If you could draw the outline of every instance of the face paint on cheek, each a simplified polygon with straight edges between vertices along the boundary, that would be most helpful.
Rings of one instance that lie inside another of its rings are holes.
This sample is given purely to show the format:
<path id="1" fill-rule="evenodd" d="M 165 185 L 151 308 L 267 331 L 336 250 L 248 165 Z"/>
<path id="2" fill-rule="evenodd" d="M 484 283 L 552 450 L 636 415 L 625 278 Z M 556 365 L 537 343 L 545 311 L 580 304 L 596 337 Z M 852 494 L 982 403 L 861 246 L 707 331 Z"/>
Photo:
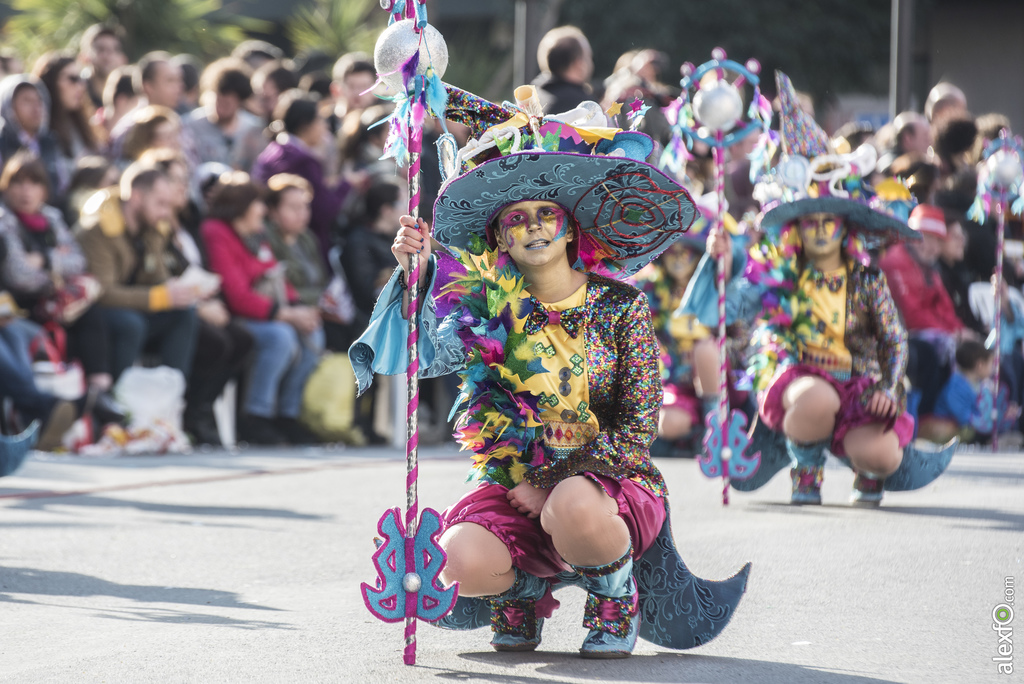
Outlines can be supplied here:
<path id="1" fill-rule="evenodd" d="M 554 241 L 564 238 L 568 235 L 568 231 L 569 223 L 567 214 L 563 210 L 559 209 L 551 214 L 545 221 L 553 223 L 555 230 L 553 240 Z"/>
<path id="2" fill-rule="evenodd" d="M 501 234 L 508 248 L 512 247 L 525 236 L 526 228 L 525 218 L 520 214 L 513 214 L 500 220 L 500 226 Z"/>
<path id="3" fill-rule="evenodd" d="M 844 226 L 842 220 L 835 220 L 834 222 L 826 223 L 826 229 L 831 228 L 828 234 L 828 238 L 831 242 L 841 238 Z"/>

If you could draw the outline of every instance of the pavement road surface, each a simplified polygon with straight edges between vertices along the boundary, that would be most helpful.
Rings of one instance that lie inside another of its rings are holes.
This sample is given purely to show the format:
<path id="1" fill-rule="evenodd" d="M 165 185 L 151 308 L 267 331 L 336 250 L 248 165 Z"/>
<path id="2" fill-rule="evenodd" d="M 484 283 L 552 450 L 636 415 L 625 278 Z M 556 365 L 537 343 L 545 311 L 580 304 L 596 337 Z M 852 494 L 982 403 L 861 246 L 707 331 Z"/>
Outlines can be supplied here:
<path id="1" fill-rule="evenodd" d="M 535 654 L 499 654 L 490 650 L 488 631 L 450 632 L 419 624 L 417 666 L 402 665 L 402 625 L 375 621 L 362 603 L 358 584 L 376 578 L 370 559 L 377 520 L 387 507 L 404 505 L 404 459 L 393 449 L 219 451 L 182 456 L 87 459 L 36 455 L 14 476 L 0 480 L 0 682 L 138 683 L 297 682 L 542 684 L 548 682 L 636 682 L 864 684 L 886 682 L 968 683 L 1024 681 L 1024 601 L 1002 645 L 994 628 L 993 609 L 1022 594 L 1024 546 L 1024 454 L 958 453 L 946 475 L 922 491 L 887 495 L 880 510 L 855 509 L 846 503 L 853 474 L 832 462 L 825 473 L 823 507 L 790 507 L 785 472 L 757 493 L 733 493 L 728 508 L 721 504 L 721 482 L 705 480 L 692 460 L 660 460 L 668 485 L 677 545 L 691 570 L 704 578 L 726 578 L 750 560 L 754 565 L 746 595 L 729 626 L 717 640 L 688 652 L 672 652 L 641 640 L 631 660 L 581 661 L 583 591 L 560 591 L 561 608 L 544 626 L 544 642 Z M 422 451 L 420 503 L 441 510 L 465 491 L 466 456 L 446 447 Z M 1014 665 L 1013 675 L 998 675 L 999 663 Z"/>

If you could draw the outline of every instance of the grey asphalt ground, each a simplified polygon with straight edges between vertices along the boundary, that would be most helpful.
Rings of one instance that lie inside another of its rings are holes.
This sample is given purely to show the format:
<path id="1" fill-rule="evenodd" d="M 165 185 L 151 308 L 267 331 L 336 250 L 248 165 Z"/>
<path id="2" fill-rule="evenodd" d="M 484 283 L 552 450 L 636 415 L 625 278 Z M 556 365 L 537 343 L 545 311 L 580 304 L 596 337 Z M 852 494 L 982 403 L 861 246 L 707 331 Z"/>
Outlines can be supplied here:
<path id="1" fill-rule="evenodd" d="M 731 624 L 716 641 L 688 652 L 672 652 L 642 641 L 629 661 L 584 661 L 575 656 L 586 631 L 581 627 L 582 590 L 558 592 L 563 606 L 547 624 L 541 649 L 533 654 L 498 654 L 488 648 L 489 632 L 446 632 L 420 623 L 417 666 L 401 663 L 402 626 L 377 622 L 362 605 L 358 584 L 376 577 L 370 559 L 377 520 L 386 508 L 404 504 L 404 456 L 390 449 L 313 450 L 309 449 L 92 460 L 36 455 L 14 476 L 0 480 L 0 682 L 386 682 L 481 682 L 535 684 L 547 682 L 753 682 L 853 684 L 884 682 L 1010 682 L 1024 678 L 1024 603 L 1012 634 L 1016 675 L 999 676 L 992 658 L 998 656 L 992 611 L 1003 599 L 1005 578 L 1013 576 L 1019 597 L 1024 575 L 1024 454 L 958 453 L 947 475 L 922 491 L 888 495 L 881 510 L 854 509 L 846 503 L 853 474 L 834 464 L 826 472 L 822 508 L 790 508 L 784 474 L 758 492 L 732 495 L 731 506 L 721 506 L 720 483 L 704 479 L 691 459 L 659 461 L 669 486 L 676 540 L 691 570 L 704 577 L 721 579 L 753 560 L 749 589 Z M 443 447 L 422 452 L 420 502 L 441 510 L 465 490 L 466 457 Z"/>

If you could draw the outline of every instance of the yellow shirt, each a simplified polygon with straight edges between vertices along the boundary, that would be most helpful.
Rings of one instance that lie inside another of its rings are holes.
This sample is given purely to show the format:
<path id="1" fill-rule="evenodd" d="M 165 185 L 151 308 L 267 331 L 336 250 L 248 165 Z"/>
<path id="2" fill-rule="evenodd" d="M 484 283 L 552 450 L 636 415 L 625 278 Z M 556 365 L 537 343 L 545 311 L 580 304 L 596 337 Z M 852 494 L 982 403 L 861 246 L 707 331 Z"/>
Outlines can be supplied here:
<path id="1" fill-rule="evenodd" d="M 589 408 L 589 385 L 586 360 L 585 329 L 581 329 L 574 340 L 559 323 L 548 323 L 538 332 L 527 337 L 546 371 L 532 376 L 524 383 L 515 375 L 516 392 L 527 390 L 540 398 L 541 418 L 545 425 L 543 440 L 547 446 L 557 451 L 577 449 L 592 441 L 600 429 L 598 419 Z M 586 303 L 587 285 L 585 284 L 567 298 L 555 303 L 543 303 L 548 312 L 563 311 Z M 526 318 L 516 318 L 516 331 L 524 331 Z"/>
<path id="2" fill-rule="evenodd" d="M 834 271 L 814 275 L 809 268 L 803 273 L 800 285 L 809 298 L 812 306 L 812 317 L 815 325 L 801 352 L 801 362 L 824 370 L 840 380 L 849 379 L 852 369 L 852 357 L 844 342 L 845 338 L 847 294 L 847 269 L 843 267 Z"/>

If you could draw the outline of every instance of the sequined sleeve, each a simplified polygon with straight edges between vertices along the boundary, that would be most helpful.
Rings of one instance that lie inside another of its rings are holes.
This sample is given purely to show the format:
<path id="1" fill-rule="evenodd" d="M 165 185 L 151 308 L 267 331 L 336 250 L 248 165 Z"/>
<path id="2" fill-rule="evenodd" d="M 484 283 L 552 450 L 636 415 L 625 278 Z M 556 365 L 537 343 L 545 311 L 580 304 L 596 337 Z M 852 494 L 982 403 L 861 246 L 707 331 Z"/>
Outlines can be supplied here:
<path id="1" fill-rule="evenodd" d="M 620 479 L 634 479 L 661 495 L 665 494 L 664 480 L 650 459 L 650 447 L 657 433 L 658 415 L 662 405 L 662 393 L 658 364 L 658 346 L 645 295 L 638 292 L 616 318 L 611 334 L 617 359 L 611 402 L 600 411 L 602 418 L 601 431 L 596 438 L 572 455 L 546 462 L 536 467 L 526 475 L 526 480 L 535 486 L 550 487 L 570 476 L 589 473 Z M 610 320 L 592 321 L 588 325 L 608 325 Z M 598 309 L 593 316 L 608 315 L 607 311 Z"/>
<path id="2" fill-rule="evenodd" d="M 478 138 L 491 127 L 504 122 L 511 118 L 516 113 L 456 87 L 446 84 L 448 99 L 446 111 L 446 119 L 470 127 L 471 138 Z"/>
<path id="3" fill-rule="evenodd" d="M 902 323 L 894 301 L 887 284 L 884 273 L 872 270 L 865 274 L 863 286 L 868 296 L 868 301 L 873 303 L 870 314 L 878 345 L 878 358 L 882 374 L 882 380 L 877 387 L 887 393 L 903 407 L 904 391 L 903 383 L 908 362 L 908 335 Z"/>

